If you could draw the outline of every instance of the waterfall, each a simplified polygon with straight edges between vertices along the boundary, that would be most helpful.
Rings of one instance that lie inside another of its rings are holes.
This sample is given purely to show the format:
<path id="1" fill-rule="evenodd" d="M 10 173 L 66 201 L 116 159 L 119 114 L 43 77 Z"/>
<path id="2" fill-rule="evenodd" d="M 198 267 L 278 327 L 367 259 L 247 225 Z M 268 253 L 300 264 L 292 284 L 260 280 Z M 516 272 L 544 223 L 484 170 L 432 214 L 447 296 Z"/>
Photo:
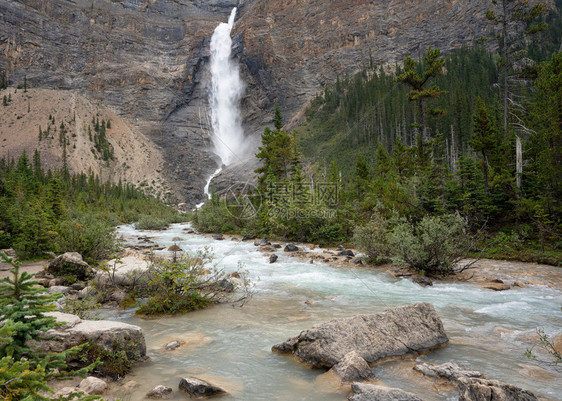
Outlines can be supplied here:
<path id="1" fill-rule="evenodd" d="M 210 176 L 204 188 L 204 194 L 210 199 L 211 195 L 210 186 L 212 181 L 222 170 L 223 166 L 227 166 L 242 157 L 246 147 L 243 130 L 241 124 L 241 116 L 239 105 L 245 87 L 240 77 L 238 64 L 231 59 L 232 43 L 231 33 L 238 8 L 233 8 L 227 23 L 220 23 L 216 28 L 211 38 L 210 49 L 210 59 L 211 89 L 209 93 L 209 101 L 211 108 L 212 139 L 215 153 L 221 160 L 222 165 Z M 203 206 L 204 201 L 196 206 L 196 210 Z"/>
<path id="2" fill-rule="evenodd" d="M 226 166 L 242 157 L 245 149 L 244 134 L 241 124 L 241 115 L 239 107 L 240 100 L 244 90 L 244 84 L 240 77 L 238 64 L 231 59 L 232 47 L 231 31 L 235 20 L 237 8 L 233 8 L 227 23 L 222 23 L 217 26 L 211 38 L 210 49 L 211 54 L 210 58 L 211 86 L 210 96 L 211 120 L 213 131 L 213 141 L 215 152 Z"/>

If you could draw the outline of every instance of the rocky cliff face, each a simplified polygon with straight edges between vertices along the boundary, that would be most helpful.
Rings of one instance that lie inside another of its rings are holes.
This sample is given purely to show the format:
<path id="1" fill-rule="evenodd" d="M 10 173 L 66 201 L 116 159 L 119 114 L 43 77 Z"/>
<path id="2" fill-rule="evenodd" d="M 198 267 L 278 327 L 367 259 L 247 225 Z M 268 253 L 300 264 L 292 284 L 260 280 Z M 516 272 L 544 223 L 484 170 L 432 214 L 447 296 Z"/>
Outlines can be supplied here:
<path id="1" fill-rule="evenodd" d="M 164 161 L 163 172 L 180 198 L 193 204 L 200 200 L 206 179 L 216 167 L 217 160 L 210 150 L 210 126 L 206 117 L 208 105 L 206 91 L 209 40 L 217 23 L 226 21 L 233 6 L 239 6 L 239 18 L 234 28 L 236 57 L 242 62 L 242 72 L 248 85 L 243 103 L 245 127 L 255 143 L 264 125 L 271 122 L 273 103 L 278 100 L 287 121 L 298 115 L 307 102 L 325 85 L 334 82 L 338 75 L 354 73 L 361 65 L 371 62 L 393 64 L 407 56 L 419 54 L 432 44 L 445 52 L 481 37 L 488 26 L 484 16 L 490 0 L 461 1 L 457 0 L 430 1 L 396 0 L 388 1 L 358 0 L 238 0 L 5 0 L 0 3 L 0 69 L 7 71 L 11 86 L 21 84 L 26 75 L 29 86 L 76 91 L 128 120 L 160 148 Z M 234 175 L 243 175 L 253 168 L 250 161 L 234 169 Z"/>
<path id="2" fill-rule="evenodd" d="M 286 1 L 259 0 L 248 3 L 240 20 L 235 29 L 244 45 L 242 60 L 256 85 L 272 99 L 278 99 L 286 115 L 293 117 L 307 101 L 326 85 L 335 82 L 336 77 L 354 73 L 362 66 L 370 63 L 392 65 L 403 61 L 406 55 L 416 56 L 426 51 L 429 46 L 440 48 L 445 53 L 464 45 L 469 45 L 486 34 L 490 27 L 485 17 L 486 11 L 492 3 L 488 0 L 463 1 L 453 0 L 434 1 L 402 0 L 381 1 L 365 0 L 323 0 L 292 0 Z"/>
<path id="3" fill-rule="evenodd" d="M 22 85 L 25 75 L 29 86 L 54 89 L 78 91 L 93 101 L 104 105 L 130 121 L 160 147 L 164 157 L 164 172 L 178 194 L 193 201 L 202 191 L 208 172 L 216 168 L 215 156 L 209 150 L 209 130 L 205 122 L 206 102 L 201 81 L 205 79 L 203 68 L 208 58 L 208 41 L 216 25 L 226 19 L 236 0 L 179 1 L 169 0 L 156 1 L 134 0 L 8 0 L 0 2 L 0 69 L 6 71 L 11 85 Z"/>

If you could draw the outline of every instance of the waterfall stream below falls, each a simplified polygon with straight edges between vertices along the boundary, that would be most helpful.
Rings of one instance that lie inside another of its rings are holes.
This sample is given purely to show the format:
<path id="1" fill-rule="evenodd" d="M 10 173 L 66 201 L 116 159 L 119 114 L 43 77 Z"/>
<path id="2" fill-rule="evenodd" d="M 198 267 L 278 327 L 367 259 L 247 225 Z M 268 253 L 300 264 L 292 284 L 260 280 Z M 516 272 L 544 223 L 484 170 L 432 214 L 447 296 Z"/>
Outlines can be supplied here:
<path id="1" fill-rule="evenodd" d="M 183 241 L 176 241 L 183 249 L 192 252 L 205 247 L 212 247 L 216 264 L 227 272 L 237 270 L 239 262 L 243 264 L 255 286 L 254 297 L 243 308 L 221 305 L 179 316 L 144 319 L 134 316 L 134 310 L 104 310 L 105 318 L 139 325 L 144 329 L 150 361 L 135 367 L 125 380 L 134 380 L 141 384 L 132 392 L 122 393 L 116 385 L 111 394 L 126 400 L 140 400 L 151 389 L 160 384 L 174 388 L 174 399 L 183 400 L 187 396 L 178 391 L 178 383 L 183 375 L 196 376 L 223 387 L 231 393 L 220 400 L 341 401 L 346 399 L 349 389 L 335 389 L 325 378 L 324 371 L 309 369 L 290 357 L 273 353 L 271 347 L 314 325 L 336 318 L 368 313 L 378 313 L 390 307 L 417 302 L 431 302 L 441 317 L 450 340 L 447 347 L 422 356 L 418 360 L 438 363 L 455 362 L 483 372 L 489 377 L 525 388 L 553 400 L 562 400 L 562 375 L 553 368 L 538 368 L 524 356 L 524 351 L 536 342 L 536 328 L 541 327 L 550 335 L 560 332 L 562 290 L 539 285 L 498 292 L 483 289 L 471 283 L 436 283 L 431 287 L 421 287 L 406 279 L 398 279 L 385 272 L 370 268 L 347 269 L 320 263 L 311 264 L 278 251 L 279 260 L 274 264 L 250 242 L 226 240 L 218 241 L 206 236 L 184 233 L 185 225 L 175 225 L 167 230 L 158 232 L 137 231 L 131 226 L 120 227 L 119 232 L 126 238 L 148 234 L 158 244 L 168 247 L 174 237 L 182 237 Z M 435 393 L 434 382 L 413 371 L 411 359 L 376 365 L 373 369 L 378 379 L 385 384 L 413 392 L 426 401 L 459 399 L 455 391 Z M 184 341 L 185 345 L 174 351 L 165 351 L 164 346 L 174 340 Z"/>

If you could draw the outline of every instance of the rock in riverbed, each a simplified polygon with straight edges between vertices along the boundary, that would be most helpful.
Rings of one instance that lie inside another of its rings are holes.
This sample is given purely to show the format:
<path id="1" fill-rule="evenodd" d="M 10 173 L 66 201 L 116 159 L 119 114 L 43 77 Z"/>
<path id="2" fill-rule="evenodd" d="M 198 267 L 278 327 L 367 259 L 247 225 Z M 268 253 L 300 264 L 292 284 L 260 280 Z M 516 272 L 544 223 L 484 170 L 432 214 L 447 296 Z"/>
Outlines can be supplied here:
<path id="1" fill-rule="evenodd" d="M 454 363 L 449 362 L 439 365 L 435 365 L 427 363 L 421 363 L 413 367 L 413 369 L 427 376 L 438 378 L 443 378 L 455 384 L 461 377 L 470 378 L 482 378 L 485 376 L 480 372 L 471 370 L 460 366 Z"/>
<path id="2" fill-rule="evenodd" d="M 172 388 L 163 386 L 164 385 L 159 385 L 153 389 L 146 394 L 146 397 L 152 399 L 171 399 L 173 395 L 173 391 Z"/>
<path id="3" fill-rule="evenodd" d="M 349 318 L 335 319 L 302 332 L 297 336 L 290 339 L 283 343 L 273 346 L 272 350 L 283 353 L 292 353 L 299 359 L 315 368 L 330 368 L 342 360 L 346 354 L 354 350 L 368 363 L 373 363 L 379 360 L 390 357 L 413 356 L 442 346 L 449 342 L 441 321 L 432 305 L 428 303 L 419 303 L 390 309 L 377 314 L 367 315 L 357 315 Z"/>
<path id="4" fill-rule="evenodd" d="M 284 249 L 285 252 L 295 252 L 299 251 L 299 248 L 295 245 L 291 243 L 290 243 L 286 245 Z"/>
<path id="5" fill-rule="evenodd" d="M 196 397 L 206 397 L 216 395 L 226 394 L 226 391 L 203 380 L 192 377 L 187 376 L 187 377 L 182 378 L 179 384 L 179 389 L 187 393 Z"/>

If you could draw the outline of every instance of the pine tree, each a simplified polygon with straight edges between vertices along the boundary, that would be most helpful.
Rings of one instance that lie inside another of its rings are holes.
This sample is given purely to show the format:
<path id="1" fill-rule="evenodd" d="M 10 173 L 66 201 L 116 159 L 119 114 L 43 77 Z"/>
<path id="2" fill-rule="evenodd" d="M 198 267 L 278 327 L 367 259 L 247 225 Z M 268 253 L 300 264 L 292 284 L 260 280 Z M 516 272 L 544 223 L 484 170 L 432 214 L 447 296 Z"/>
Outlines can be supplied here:
<path id="1" fill-rule="evenodd" d="M 62 163 L 62 171 L 65 182 L 68 182 L 70 175 L 68 167 L 68 159 L 66 142 L 65 140 L 63 144 Z"/>
<path id="2" fill-rule="evenodd" d="M 362 153 L 360 153 L 357 158 L 356 162 L 355 173 L 355 185 L 357 197 L 362 202 L 362 198 L 366 191 L 369 183 L 370 177 L 370 173 L 369 168 L 365 159 Z"/>
<path id="3" fill-rule="evenodd" d="M 275 127 L 277 131 L 280 131 L 281 130 L 283 126 L 281 112 L 278 103 L 275 104 L 275 108 L 274 127 Z"/>
<path id="4" fill-rule="evenodd" d="M 41 180 L 43 179 L 43 171 L 41 165 L 41 161 L 40 154 L 37 148 L 34 150 L 33 161 L 33 169 L 36 179 Z"/>
<path id="5" fill-rule="evenodd" d="M 425 124 L 425 114 L 440 115 L 444 111 L 436 109 L 424 110 L 424 100 L 437 98 L 445 92 L 440 90 L 438 86 L 434 85 L 429 88 L 425 87 L 426 83 L 432 78 L 444 74 L 444 70 L 445 60 L 441 57 L 439 49 L 432 49 L 430 46 L 424 56 L 425 68 L 421 75 L 417 70 L 416 62 L 408 56 L 404 62 L 404 72 L 400 74 L 396 77 L 396 81 L 404 83 L 410 87 L 410 91 L 408 95 L 408 100 L 417 102 L 419 123 L 417 124 L 421 130 L 421 134 L 425 134 L 426 127 Z"/>
<path id="6" fill-rule="evenodd" d="M 489 183 L 489 160 L 496 147 L 496 141 L 495 128 L 484 103 L 481 98 L 477 98 L 476 111 L 473 117 L 474 125 L 474 134 L 469 144 L 476 152 L 480 152 L 482 156 L 482 165 L 485 187 L 485 192 L 488 193 Z"/>

